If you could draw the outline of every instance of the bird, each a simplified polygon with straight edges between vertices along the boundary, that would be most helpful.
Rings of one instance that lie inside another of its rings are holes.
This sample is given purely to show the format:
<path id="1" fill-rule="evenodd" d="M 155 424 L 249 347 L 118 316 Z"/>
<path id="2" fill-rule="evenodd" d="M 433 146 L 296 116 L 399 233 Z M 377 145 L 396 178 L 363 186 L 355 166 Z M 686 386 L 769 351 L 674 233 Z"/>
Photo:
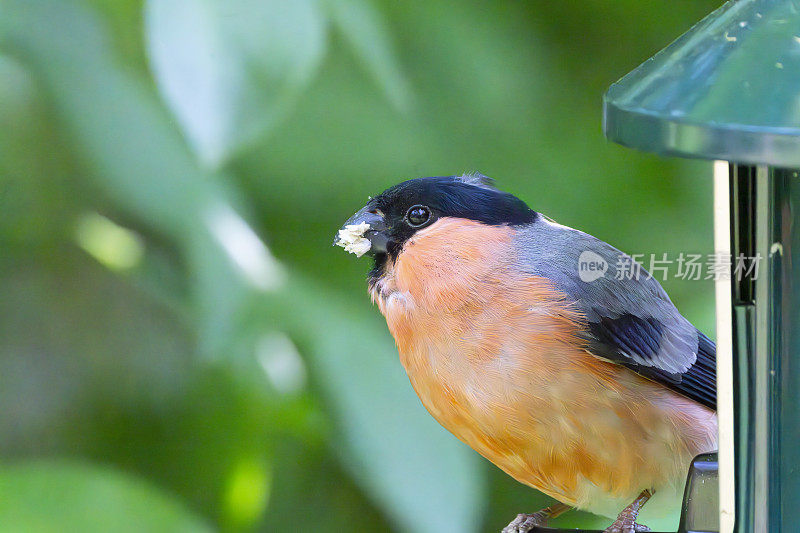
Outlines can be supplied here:
<path id="1" fill-rule="evenodd" d="M 717 450 L 716 345 L 681 315 L 656 278 L 626 254 L 587 233 L 558 224 L 479 173 L 405 180 L 372 198 L 340 227 L 333 243 L 355 254 L 374 258 L 367 280 L 369 295 L 384 316 L 409 380 L 424 407 L 444 428 L 515 479 L 557 500 L 541 511 L 518 514 L 503 533 L 526 533 L 573 508 L 613 519 L 605 533 L 634 533 L 650 530 L 643 522 L 671 517 L 680 506 L 685 481 L 693 456 Z"/>

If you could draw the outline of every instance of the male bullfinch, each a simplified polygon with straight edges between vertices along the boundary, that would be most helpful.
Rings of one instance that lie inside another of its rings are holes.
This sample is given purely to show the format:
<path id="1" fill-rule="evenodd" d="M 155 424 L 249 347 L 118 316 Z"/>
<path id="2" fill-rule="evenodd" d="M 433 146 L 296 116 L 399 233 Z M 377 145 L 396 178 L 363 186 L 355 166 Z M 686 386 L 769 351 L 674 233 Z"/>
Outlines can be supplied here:
<path id="1" fill-rule="evenodd" d="M 345 223 L 334 242 L 359 255 L 372 254 L 375 264 L 368 277 L 369 293 L 385 317 L 410 381 L 424 406 L 442 426 L 514 478 L 562 502 L 532 514 L 520 514 L 503 531 L 525 533 L 573 507 L 616 519 L 605 532 L 630 533 L 649 530 L 635 521 L 663 517 L 679 508 L 688 468 L 694 455 L 716 450 L 715 345 L 680 314 L 658 282 L 642 269 L 637 275 L 623 275 L 621 265 L 635 263 L 616 248 L 585 233 L 555 223 L 514 196 L 496 189 L 489 177 L 474 175 L 414 179 L 398 184 L 372 199 Z M 587 257 L 596 267 L 589 275 L 580 268 Z"/>

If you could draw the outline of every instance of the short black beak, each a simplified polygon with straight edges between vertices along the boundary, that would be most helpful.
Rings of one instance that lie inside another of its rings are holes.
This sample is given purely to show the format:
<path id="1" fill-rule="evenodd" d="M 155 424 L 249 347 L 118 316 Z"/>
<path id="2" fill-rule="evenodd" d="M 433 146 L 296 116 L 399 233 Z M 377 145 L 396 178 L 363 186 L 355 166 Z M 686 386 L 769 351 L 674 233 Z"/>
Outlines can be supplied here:
<path id="1" fill-rule="evenodd" d="M 349 225 L 358 225 L 364 223 L 369 224 L 369 229 L 364 233 L 364 237 L 370 241 L 371 247 L 367 253 L 373 255 L 387 252 L 388 237 L 385 233 L 388 228 L 383 217 L 372 208 L 368 206 L 360 210 L 351 217 L 342 225 L 342 229 Z M 333 245 L 337 245 L 340 241 L 338 232 L 333 241 Z"/>

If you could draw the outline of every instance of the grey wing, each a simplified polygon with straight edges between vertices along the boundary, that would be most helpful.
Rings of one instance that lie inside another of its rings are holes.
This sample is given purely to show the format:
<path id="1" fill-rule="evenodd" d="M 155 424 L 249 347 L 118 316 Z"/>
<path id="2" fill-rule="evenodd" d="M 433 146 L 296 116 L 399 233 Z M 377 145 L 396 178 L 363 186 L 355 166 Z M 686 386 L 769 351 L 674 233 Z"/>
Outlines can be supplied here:
<path id="1" fill-rule="evenodd" d="M 645 377 L 661 383 L 691 399 L 714 409 L 716 404 L 716 350 L 714 344 L 679 313 L 659 283 L 642 268 L 637 272 L 631 258 L 610 245 L 590 235 L 541 219 L 518 232 L 518 248 L 521 252 L 521 267 L 534 275 L 547 277 L 587 319 L 585 335 L 589 351 L 599 357 L 625 366 Z"/>

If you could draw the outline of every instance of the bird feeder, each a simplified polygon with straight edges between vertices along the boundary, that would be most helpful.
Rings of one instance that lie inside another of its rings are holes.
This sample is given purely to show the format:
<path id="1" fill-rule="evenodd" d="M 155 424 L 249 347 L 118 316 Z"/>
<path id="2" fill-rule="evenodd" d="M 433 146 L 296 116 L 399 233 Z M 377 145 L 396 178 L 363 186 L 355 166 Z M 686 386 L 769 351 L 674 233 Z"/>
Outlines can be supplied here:
<path id="1" fill-rule="evenodd" d="M 800 521 L 800 0 L 741 0 L 727 2 L 663 50 L 611 86 L 604 97 L 604 134 L 618 144 L 664 155 L 714 160 L 715 257 L 729 259 L 728 276 L 721 276 L 716 283 L 719 444 L 719 524 L 714 526 L 702 525 L 714 503 L 693 500 L 691 487 L 695 473 L 708 477 L 713 458 L 704 457 L 693 464 L 681 526 L 682 530 L 752 533 L 798 531 Z M 758 261 L 757 271 L 734 276 L 734 263 L 742 257 Z"/>

